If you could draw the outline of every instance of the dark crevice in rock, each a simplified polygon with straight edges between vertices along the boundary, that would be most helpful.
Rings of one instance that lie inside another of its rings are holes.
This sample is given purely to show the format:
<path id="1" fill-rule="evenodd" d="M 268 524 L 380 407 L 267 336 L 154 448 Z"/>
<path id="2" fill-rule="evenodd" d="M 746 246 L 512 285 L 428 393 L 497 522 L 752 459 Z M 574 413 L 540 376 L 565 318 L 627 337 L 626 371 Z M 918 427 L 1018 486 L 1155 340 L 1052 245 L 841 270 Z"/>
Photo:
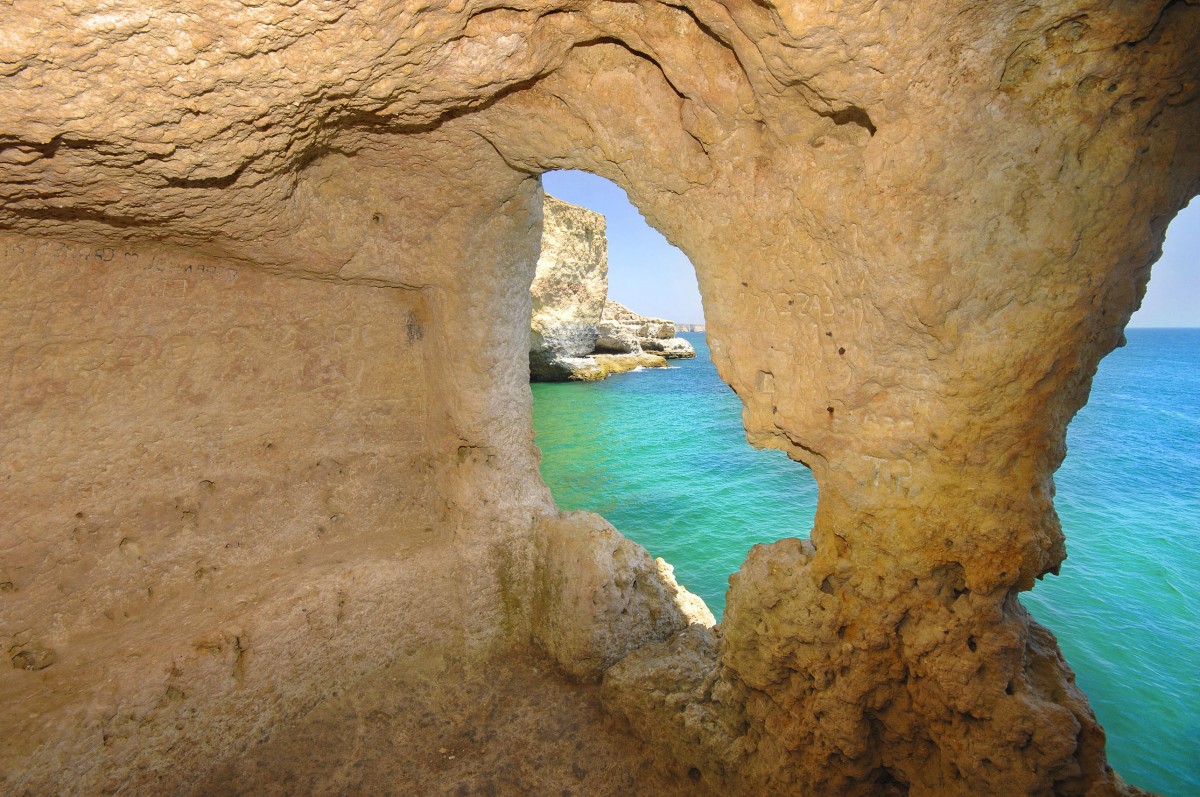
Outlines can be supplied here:
<path id="1" fill-rule="evenodd" d="M 186 188 L 228 188 L 234 185 L 245 171 L 252 160 L 242 162 L 234 171 L 226 175 L 204 178 L 176 178 L 170 177 L 166 178 L 166 184 L 171 187 Z"/>
<path id="2" fill-rule="evenodd" d="M 820 116 L 831 119 L 835 124 L 841 126 L 850 124 L 859 126 L 868 131 L 871 136 L 876 135 L 877 129 L 866 110 L 857 106 L 850 106 L 834 111 L 817 111 Z"/>
<path id="3" fill-rule="evenodd" d="M 608 44 L 617 46 L 627 51 L 631 54 L 650 63 L 661 73 L 666 84 L 680 99 L 685 100 L 689 99 L 687 95 L 677 87 L 673 81 L 668 77 L 663 67 L 655 57 L 632 46 L 628 43 L 616 37 L 608 36 L 603 36 L 580 43 L 577 47 L 581 48 Z"/>
<path id="4" fill-rule="evenodd" d="M 1145 33 L 1136 39 L 1121 42 L 1119 46 L 1132 49 L 1148 41 L 1158 33 L 1163 24 L 1167 14 L 1176 6 L 1185 5 L 1196 5 L 1188 0 L 1167 0 L 1160 9 L 1152 24 L 1147 28 Z"/>
<path id="5" fill-rule="evenodd" d="M 66 222 L 95 222 L 116 228 L 125 229 L 160 225 L 177 218 L 179 214 L 157 219 L 113 215 L 97 210 L 75 207 L 45 207 L 41 208 L 15 208 L 11 211 L 14 215 L 30 219 Z"/>

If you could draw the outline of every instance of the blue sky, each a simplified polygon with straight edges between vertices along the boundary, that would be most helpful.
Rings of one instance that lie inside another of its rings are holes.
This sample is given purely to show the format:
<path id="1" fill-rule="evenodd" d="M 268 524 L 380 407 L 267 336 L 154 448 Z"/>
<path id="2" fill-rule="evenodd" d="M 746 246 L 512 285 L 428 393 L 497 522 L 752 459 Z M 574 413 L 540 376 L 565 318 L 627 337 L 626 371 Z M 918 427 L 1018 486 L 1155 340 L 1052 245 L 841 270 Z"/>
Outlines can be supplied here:
<path id="1" fill-rule="evenodd" d="M 609 263 L 609 298 L 642 315 L 661 317 L 681 323 L 703 323 L 703 313 L 694 269 L 687 257 L 650 226 L 622 189 L 608 180 L 582 171 L 557 171 L 543 174 L 543 185 L 546 192 L 562 200 L 591 209 L 604 215 L 607 220 Z"/>
<path id="2" fill-rule="evenodd" d="M 1151 278 L 1142 306 L 1132 317 L 1129 327 L 1200 327 L 1200 200 L 1195 199 L 1177 215 L 1168 228 L 1162 258 L 1152 267 Z"/>
<path id="3" fill-rule="evenodd" d="M 581 171 L 556 171 L 543 175 L 545 191 L 558 198 L 600 212 L 607 217 L 609 256 L 609 297 L 644 315 L 663 317 L 682 323 L 702 323 L 703 315 L 694 269 L 684 254 L 667 242 L 661 234 L 647 225 L 637 208 L 631 204 L 623 190 L 608 180 Z M 1153 267 L 1152 278 L 1141 309 L 1131 318 L 1131 327 L 1200 327 L 1200 199 L 1181 211 L 1168 230 L 1163 256 Z"/>

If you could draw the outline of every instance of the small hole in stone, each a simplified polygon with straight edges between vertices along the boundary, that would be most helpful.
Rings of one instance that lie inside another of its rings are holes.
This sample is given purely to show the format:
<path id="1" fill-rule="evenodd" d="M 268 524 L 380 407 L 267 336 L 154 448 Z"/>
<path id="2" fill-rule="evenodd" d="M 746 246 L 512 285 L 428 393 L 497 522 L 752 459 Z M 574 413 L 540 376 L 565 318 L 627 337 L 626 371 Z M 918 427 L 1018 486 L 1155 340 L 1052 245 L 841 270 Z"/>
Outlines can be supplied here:
<path id="1" fill-rule="evenodd" d="M 967 645 L 970 651 L 975 652 L 977 648 L 976 642 L 973 636 L 967 638 Z"/>
<path id="2" fill-rule="evenodd" d="M 1110 84 L 1107 88 L 1107 91 L 1111 93 L 1112 92 L 1116 91 L 1117 87 L 1117 83 L 1112 83 L 1114 84 Z"/>
<path id="3" fill-rule="evenodd" d="M 836 593 L 833 586 L 832 577 L 826 577 L 822 582 L 819 589 L 824 593 L 832 595 Z"/>
<path id="4" fill-rule="evenodd" d="M 701 773 L 699 769 L 695 767 L 691 767 L 688 771 L 688 777 L 693 781 L 699 781 L 701 777 Z"/>
<path id="5" fill-rule="evenodd" d="M 376 224 L 382 223 L 383 217 L 381 213 L 374 213 L 371 218 L 372 222 Z"/>
<path id="6" fill-rule="evenodd" d="M 833 336 L 831 331 L 828 331 L 825 333 L 827 337 L 831 337 Z"/>
<path id="7" fill-rule="evenodd" d="M 844 355 L 846 351 L 847 350 L 843 347 L 839 347 L 838 350 L 838 354 L 840 355 Z"/>
<path id="8" fill-rule="evenodd" d="M 1009 681 L 1005 688 L 1005 694 L 1010 696 L 1014 694 L 1014 686 L 1012 681 Z"/>
<path id="9" fill-rule="evenodd" d="M 827 412 L 832 415 L 835 412 L 834 407 L 830 406 L 827 407 Z"/>

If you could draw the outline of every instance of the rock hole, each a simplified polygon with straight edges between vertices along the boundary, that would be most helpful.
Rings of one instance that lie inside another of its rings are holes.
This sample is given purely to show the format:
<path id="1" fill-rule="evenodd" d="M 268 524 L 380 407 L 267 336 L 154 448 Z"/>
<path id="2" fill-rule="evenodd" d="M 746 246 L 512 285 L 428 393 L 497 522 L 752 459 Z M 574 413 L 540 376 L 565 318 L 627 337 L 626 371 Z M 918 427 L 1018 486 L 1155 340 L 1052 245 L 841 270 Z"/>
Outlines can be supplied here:
<path id="1" fill-rule="evenodd" d="M 596 383 L 554 369 L 555 354 L 530 350 L 531 375 L 543 368 L 549 379 L 531 384 L 536 443 L 541 452 L 541 472 L 559 510 L 589 510 L 601 514 L 624 535 L 673 565 L 676 581 L 703 599 L 718 619 L 722 615 L 730 575 L 740 567 L 754 544 L 773 543 L 785 537 L 807 538 L 814 519 L 817 490 L 811 473 L 780 452 L 751 449 L 742 426 L 742 402 L 718 376 L 712 360 L 694 268 L 686 256 L 646 223 L 644 215 L 614 183 L 582 172 L 552 172 L 543 176 L 544 191 L 556 200 L 602 214 L 606 232 L 589 244 L 581 228 L 576 254 L 605 246 L 608 298 L 647 318 L 674 322 L 674 334 L 694 346 L 697 357 L 666 360 L 666 368 L 648 368 L 638 373 L 615 373 Z M 593 348 L 574 352 L 588 358 L 607 351 L 587 339 L 595 333 L 577 326 L 539 327 L 538 312 L 553 307 L 534 279 L 532 339 Z M 568 264 L 579 272 L 560 282 L 564 290 L 584 290 L 587 277 L 577 264 Z M 588 215 L 549 205 L 549 213 L 584 222 Z M 770 397 L 770 381 L 763 371 L 756 394 Z"/>
<path id="2" fill-rule="evenodd" d="M 967 647 L 971 652 L 975 652 L 977 649 L 977 644 L 975 639 L 972 635 L 967 638 Z"/>
<path id="3" fill-rule="evenodd" d="M 876 134 L 877 130 L 866 110 L 857 106 L 850 106 L 846 108 L 830 112 L 824 112 L 820 114 L 830 119 L 838 126 L 851 125 L 856 125 L 867 131 L 872 137 Z"/>

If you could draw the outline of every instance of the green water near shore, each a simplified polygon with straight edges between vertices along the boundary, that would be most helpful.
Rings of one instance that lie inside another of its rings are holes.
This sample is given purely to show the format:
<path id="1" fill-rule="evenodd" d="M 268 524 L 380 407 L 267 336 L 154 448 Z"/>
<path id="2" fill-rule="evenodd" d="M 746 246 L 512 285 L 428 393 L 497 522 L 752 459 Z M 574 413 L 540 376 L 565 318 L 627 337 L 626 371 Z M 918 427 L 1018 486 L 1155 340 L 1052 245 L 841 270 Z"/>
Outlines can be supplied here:
<path id="1" fill-rule="evenodd" d="M 1071 554 L 1059 578 L 1049 578 L 1021 599 L 1034 615 L 1058 635 L 1061 647 L 1109 735 L 1109 761 L 1128 781 L 1172 797 L 1200 795 L 1200 515 L 1200 330 L 1129 330 L 1129 345 L 1102 362 L 1089 403 L 1069 428 L 1069 456 L 1057 475 L 1057 502 Z M 754 451 L 746 443 L 740 422 L 741 402 L 717 376 L 701 333 L 684 334 L 697 347 L 698 359 L 587 384 L 532 384 L 535 432 L 543 455 L 542 472 L 560 508 L 598 511 L 628 536 L 675 565 L 677 578 L 721 616 L 728 576 L 737 570 L 752 544 L 809 535 L 816 506 L 816 485 L 808 471 L 779 452 Z"/>

